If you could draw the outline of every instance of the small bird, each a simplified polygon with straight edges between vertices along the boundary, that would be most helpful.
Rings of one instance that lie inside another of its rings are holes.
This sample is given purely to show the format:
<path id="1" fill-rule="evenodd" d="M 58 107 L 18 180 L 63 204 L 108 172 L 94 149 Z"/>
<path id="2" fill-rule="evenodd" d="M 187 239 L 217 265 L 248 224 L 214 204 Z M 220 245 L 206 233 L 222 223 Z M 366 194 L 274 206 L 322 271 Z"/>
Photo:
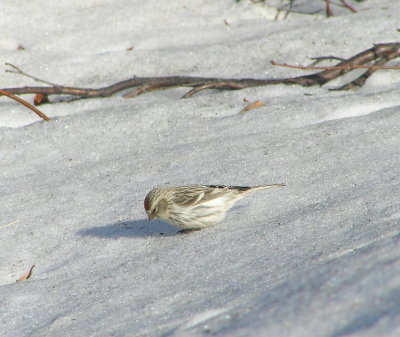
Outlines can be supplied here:
<path id="1" fill-rule="evenodd" d="M 169 187 L 157 187 L 151 190 L 147 195 L 144 201 L 144 207 L 150 221 L 155 218 L 159 218 L 175 226 L 183 229 L 179 233 L 187 233 L 193 231 L 202 229 L 216 224 L 222 221 L 225 217 L 228 210 L 239 200 L 259 190 L 267 189 L 285 186 L 285 184 L 275 184 L 271 185 L 266 185 L 250 187 L 246 186 L 203 185 L 192 185 Z"/>

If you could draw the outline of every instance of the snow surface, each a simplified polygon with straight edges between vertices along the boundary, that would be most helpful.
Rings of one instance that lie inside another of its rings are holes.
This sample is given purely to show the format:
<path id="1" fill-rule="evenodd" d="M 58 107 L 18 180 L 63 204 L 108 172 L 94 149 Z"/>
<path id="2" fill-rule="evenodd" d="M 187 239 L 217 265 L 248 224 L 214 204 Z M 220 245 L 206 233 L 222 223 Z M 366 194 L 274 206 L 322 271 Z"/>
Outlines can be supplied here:
<path id="1" fill-rule="evenodd" d="M 179 98 L 188 90 L 184 88 L 148 93 L 133 99 L 123 99 L 120 94 L 104 99 L 76 100 L 59 97 L 40 108 L 54 120 L 42 123 L 33 113 L 8 98 L 0 97 L 0 336 L 328 336 L 400 336 L 400 179 L 400 78 L 396 71 L 383 71 L 371 77 L 361 91 L 335 92 L 327 90 L 341 81 L 318 88 L 287 86 L 262 87 L 230 92 L 205 91 L 185 100 Z M 323 1 L 297 1 L 298 13 L 291 13 L 286 20 L 274 20 L 279 1 L 256 4 L 245 0 L 136 1 L 80 0 L 41 1 L 3 0 L 0 12 L 0 57 L 31 74 L 59 84 L 83 87 L 99 87 L 132 77 L 174 75 L 258 78 L 299 75 L 303 72 L 271 66 L 270 60 L 308 65 L 310 57 L 331 55 L 349 57 L 376 44 L 398 40 L 400 1 L 387 0 L 349 1 L 360 11 L 355 14 L 334 5 L 335 18 L 325 18 Z M 192 183 L 246 185 L 286 183 L 286 188 L 263 191 L 239 202 L 221 225 L 186 235 L 176 235 L 177 229 L 159 221 L 147 222 L 142 199 L 154 185 L 179 185 Z M 8 72 L 3 65 L 1 87 L 37 85 L 33 80 Z M 244 99 L 265 101 L 265 106 L 240 115 Z M 34 265 L 33 274 L 27 281 L 14 282 Z"/>

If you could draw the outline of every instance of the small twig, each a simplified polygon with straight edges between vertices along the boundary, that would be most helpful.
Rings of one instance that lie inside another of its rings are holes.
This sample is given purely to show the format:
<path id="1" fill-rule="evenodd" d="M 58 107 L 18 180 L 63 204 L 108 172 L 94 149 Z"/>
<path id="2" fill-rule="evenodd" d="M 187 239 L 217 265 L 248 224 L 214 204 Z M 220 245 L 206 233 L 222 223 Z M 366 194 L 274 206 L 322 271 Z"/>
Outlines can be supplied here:
<path id="1" fill-rule="evenodd" d="M 289 7 L 285 14 L 284 19 L 286 20 L 289 15 L 292 11 L 294 2 L 296 0 L 289 0 Z"/>
<path id="2" fill-rule="evenodd" d="M 10 63 L 5 63 L 6 66 L 9 66 L 13 68 L 15 70 L 12 70 L 6 69 L 6 72 L 19 74 L 25 76 L 34 80 L 38 82 L 50 85 L 56 87 L 60 87 L 60 86 L 42 79 L 36 77 L 31 75 L 24 72 L 18 67 Z"/>
<path id="3" fill-rule="evenodd" d="M 344 0 L 340 0 L 346 8 L 348 8 L 351 12 L 356 13 L 357 11 Z"/>
<path id="4" fill-rule="evenodd" d="M 14 221 L 5 225 L 0 226 L 0 229 L 3 229 L 14 224 L 19 222 L 21 220 L 17 220 L 15 221 Z"/>
<path id="5" fill-rule="evenodd" d="M 191 90 L 181 97 L 182 98 L 189 98 L 198 92 L 206 89 L 210 89 L 229 90 L 238 90 L 243 88 L 246 87 L 235 82 L 220 82 L 218 83 L 211 83 L 197 86 Z"/>
<path id="6" fill-rule="evenodd" d="M 326 60 L 334 60 L 341 61 L 341 62 L 346 60 L 343 58 L 338 57 L 334 56 L 323 56 L 319 57 L 313 57 L 309 59 L 313 60 L 315 61 L 311 63 L 311 66 L 314 66 L 319 63 Z"/>
<path id="7" fill-rule="evenodd" d="M 334 16 L 334 15 L 330 7 L 330 0 L 325 0 L 326 10 L 326 15 L 327 17 Z M 351 12 L 356 13 L 357 11 L 344 0 L 340 0 L 344 7 L 348 8 Z"/>
<path id="8" fill-rule="evenodd" d="M 299 66 L 291 65 L 284 63 L 283 64 L 275 62 L 276 61 L 271 61 L 271 64 L 278 66 L 297 69 L 304 70 L 343 70 L 348 71 L 354 69 L 358 69 L 379 70 L 387 69 L 394 70 L 399 70 L 400 66 L 388 66 L 368 65 L 348 64 L 337 66 L 322 66 L 318 67 L 314 66 Z"/>
<path id="9" fill-rule="evenodd" d="M 284 20 L 286 20 L 289 15 L 292 11 L 294 2 L 296 0 L 288 0 L 289 2 L 289 4 L 285 4 L 277 9 L 276 15 L 275 15 L 274 19 L 275 21 L 279 19 L 279 16 L 281 12 L 285 10 L 286 6 L 287 7 L 289 8 L 285 11 Z"/>
<path id="10" fill-rule="evenodd" d="M 147 85 L 143 85 L 132 90 L 121 96 L 124 98 L 132 98 L 140 95 L 146 92 L 149 92 L 153 90 L 156 90 L 156 87 L 154 86 Z"/>
<path id="11" fill-rule="evenodd" d="M 49 121 L 50 119 L 49 117 L 32 105 L 26 101 L 12 94 L 7 91 L 0 89 L 0 94 L 7 96 L 15 100 L 24 105 L 33 111 L 40 117 L 46 121 Z"/>

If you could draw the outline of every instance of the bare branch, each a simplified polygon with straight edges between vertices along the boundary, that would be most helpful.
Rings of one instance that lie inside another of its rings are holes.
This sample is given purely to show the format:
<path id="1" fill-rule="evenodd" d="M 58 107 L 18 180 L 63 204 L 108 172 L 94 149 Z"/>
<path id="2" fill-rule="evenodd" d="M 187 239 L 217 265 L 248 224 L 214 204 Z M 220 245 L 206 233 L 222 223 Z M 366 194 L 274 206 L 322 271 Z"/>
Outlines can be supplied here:
<path id="1" fill-rule="evenodd" d="M 47 96 L 52 95 L 66 95 L 79 96 L 83 98 L 108 97 L 118 92 L 129 89 L 132 89 L 122 97 L 128 98 L 135 97 L 143 93 L 158 90 L 163 90 L 180 87 L 189 87 L 193 88 L 182 97 L 187 98 L 200 91 L 208 89 L 229 90 L 237 90 L 245 88 L 260 86 L 280 84 L 295 84 L 307 87 L 317 85 L 321 86 L 332 80 L 341 76 L 354 69 L 362 68 L 368 70 L 358 79 L 348 87 L 344 86 L 339 90 L 347 90 L 352 87 L 357 86 L 362 86 L 365 82 L 376 70 L 387 69 L 400 69 L 400 66 L 384 66 L 385 63 L 400 56 L 400 43 L 388 43 L 384 44 L 378 44 L 373 47 L 355 55 L 346 60 L 343 60 L 334 66 L 330 67 L 308 67 L 274 63 L 276 65 L 306 70 L 323 70 L 313 74 L 295 77 L 276 79 L 257 79 L 247 78 L 237 79 L 215 78 L 192 77 L 180 76 L 158 77 L 136 77 L 101 88 L 82 88 L 62 86 L 51 84 L 51 87 L 30 87 L 8 88 L 2 90 L 12 94 L 42 94 Z M 18 68 L 13 66 L 17 73 L 24 75 L 43 82 L 44 81 L 23 72 Z"/>

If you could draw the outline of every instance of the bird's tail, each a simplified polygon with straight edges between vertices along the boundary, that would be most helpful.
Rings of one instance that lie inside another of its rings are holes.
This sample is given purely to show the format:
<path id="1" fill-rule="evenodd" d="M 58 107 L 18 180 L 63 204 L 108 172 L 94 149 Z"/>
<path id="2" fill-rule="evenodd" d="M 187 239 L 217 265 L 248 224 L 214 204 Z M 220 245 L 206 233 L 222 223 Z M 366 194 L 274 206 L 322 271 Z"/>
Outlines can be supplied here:
<path id="1" fill-rule="evenodd" d="M 286 186 L 285 184 L 273 184 L 269 185 L 264 185 L 248 187 L 249 188 L 243 191 L 245 195 L 247 195 L 255 192 L 261 190 L 274 188 Z"/>
<path id="2" fill-rule="evenodd" d="M 285 184 L 273 184 L 269 185 L 249 186 L 236 186 L 216 185 L 205 185 L 210 188 L 225 189 L 231 190 L 237 195 L 243 197 L 259 190 L 268 189 L 286 186 Z"/>

